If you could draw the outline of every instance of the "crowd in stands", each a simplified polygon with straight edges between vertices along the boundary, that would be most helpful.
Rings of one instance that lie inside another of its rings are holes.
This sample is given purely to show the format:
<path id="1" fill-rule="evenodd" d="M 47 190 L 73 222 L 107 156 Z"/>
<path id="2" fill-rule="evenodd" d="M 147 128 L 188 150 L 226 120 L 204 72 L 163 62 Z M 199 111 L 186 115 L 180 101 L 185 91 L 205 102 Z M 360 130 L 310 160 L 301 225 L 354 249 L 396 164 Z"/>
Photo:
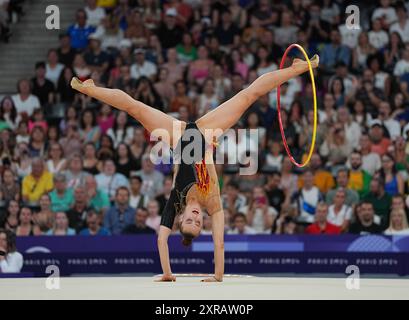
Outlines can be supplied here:
<path id="1" fill-rule="evenodd" d="M 97 85 L 123 90 L 134 98 L 184 121 L 193 121 L 235 95 L 262 74 L 276 70 L 289 43 L 299 43 L 310 55 L 320 54 L 320 67 L 314 71 L 319 105 L 316 148 L 309 165 L 302 171 L 293 165 L 283 146 L 277 120 L 276 91 L 264 96 L 251 106 L 235 128 L 238 140 L 228 140 L 229 148 L 222 141 L 216 152 L 228 157 L 232 144 L 239 159 L 245 158 L 248 148 L 252 149 L 258 169 L 254 175 L 241 175 L 239 170 L 247 164 L 217 164 L 227 234 L 373 234 L 409 234 L 409 1 L 380 0 L 360 3 L 360 30 L 347 28 L 345 11 L 348 1 L 336 0 L 166 0 L 87 0 L 84 7 L 78 10 L 72 25 L 60 35 L 58 48 L 49 48 L 47 56 L 33 66 L 33 78 L 19 80 L 15 94 L 4 97 L 0 103 L 0 199 L 2 207 L 0 227 L 20 236 L 53 235 L 110 235 L 152 233 L 158 232 L 161 214 L 172 188 L 172 165 L 165 163 L 154 164 L 149 155 L 156 143 L 139 123 L 126 114 L 70 89 L 70 79 L 75 76 L 82 80 L 92 78 Z M 289 81 L 281 87 L 282 122 L 288 145 L 297 162 L 305 160 L 310 146 L 314 114 L 311 82 L 307 75 Z M 211 219 L 204 217 L 203 234 L 211 234 Z M 237 129 L 258 129 L 258 136 L 254 138 Z M 299 54 L 292 50 L 288 63 Z"/>

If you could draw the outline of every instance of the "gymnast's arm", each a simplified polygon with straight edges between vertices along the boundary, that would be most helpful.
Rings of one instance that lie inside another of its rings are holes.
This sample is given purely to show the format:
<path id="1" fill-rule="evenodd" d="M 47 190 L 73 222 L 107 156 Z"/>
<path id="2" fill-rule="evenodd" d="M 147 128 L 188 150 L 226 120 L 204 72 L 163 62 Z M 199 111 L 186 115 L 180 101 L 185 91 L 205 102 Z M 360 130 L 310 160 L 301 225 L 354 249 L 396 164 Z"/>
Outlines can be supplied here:
<path id="1" fill-rule="evenodd" d="M 165 226 L 161 225 L 159 230 L 158 241 L 158 247 L 160 258 L 161 266 L 163 271 L 163 275 L 161 279 L 158 280 L 161 281 L 176 281 L 176 276 L 175 278 L 172 274 L 170 263 L 168 244 L 168 240 L 169 236 L 170 235 L 172 230 Z"/>
<path id="2" fill-rule="evenodd" d="M 224 273 L 224 214 L 224 210 L 219 210 L 211 215 L 212 219 L 212 233 L 214 245 L 214 256 L 215 272 L 214 278 L 206 279 L 202 280 L 205 282 L 212 282 L 214 279 L 218 282 L 222 282 Z"/>

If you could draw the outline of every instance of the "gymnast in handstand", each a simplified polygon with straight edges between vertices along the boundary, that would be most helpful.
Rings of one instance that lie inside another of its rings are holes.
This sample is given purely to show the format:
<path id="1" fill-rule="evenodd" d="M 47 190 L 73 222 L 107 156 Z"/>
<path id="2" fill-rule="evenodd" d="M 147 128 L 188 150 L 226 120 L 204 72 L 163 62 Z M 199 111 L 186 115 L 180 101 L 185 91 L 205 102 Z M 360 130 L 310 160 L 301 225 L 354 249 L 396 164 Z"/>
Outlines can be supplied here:
<path id="1" fill-rule="evenodd" d="M 203 209 L 212 219 L 212 233 L 214 245 L 214 259 L 215 269 L 214 276 L 201 280 L 207 282 L 222 282 L 224 273 L 224 214 L 221 202 L 218 180 L 213 160 L 213 149 L 214 143 L 225 131 L 233 126 L 256 100 L 287 81 L 308 71 L 309 67 L 307 62 L 299 59 L 295 59 L 290 67 L 267 73 L 259 77 L 249 86 L 241 91 L 233 97 L 194 122 L 186 123 L 134 99 L 123 91 L 95 86 L 91 79 L 83 82 L 74 77 L 71 82 L 72 87 L 80 92 L 103 102 L 127 113 L 138 121 L 151 133 L 162 131 L 161 138 L 174 152 L 175 163 L 172 192 L 163 212 L 158 238 L 158 247 L 163 274 L 159 281 L 173 281 L 177 280 L 172 274 L 169 257 L 168 238 L 172 231 L 173 224 L 176 218 L 183 238 L 183 244 L 189 245 L 195 237 L 199 236 L 203 223 Z M 185 147 L 189 145 L 195 153 L 187 160 L 184 156 Z M 316 68 L 319 62 L 319 58 L 316 54 L 311 60 L 311 67 Z"/>

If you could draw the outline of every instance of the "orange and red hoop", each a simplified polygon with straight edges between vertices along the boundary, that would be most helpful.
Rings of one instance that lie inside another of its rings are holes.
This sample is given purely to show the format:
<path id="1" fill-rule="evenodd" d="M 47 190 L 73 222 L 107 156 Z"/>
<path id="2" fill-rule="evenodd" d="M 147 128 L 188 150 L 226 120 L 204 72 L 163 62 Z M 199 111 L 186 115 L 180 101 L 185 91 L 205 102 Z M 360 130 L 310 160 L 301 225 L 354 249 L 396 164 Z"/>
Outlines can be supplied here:
<path id="1" fill-rule="evenodd" d="M 282 123 L 281 113 L 280 96 L 280 86 L 278 86 L 277 91 L 277 105 L 279 125 L 282 138 L 285 149 L 292 163 L 296 166 L 301 168 L 305 166 L 309 163 L 311 158 L 314 151 L 316 137 L 317 127 L 317 101 L 315 81 L 313 71 L 310 60 L 307 55 L 303 47 L 297 44 L 291 44 L 286 50 L 282 58 L 279 69 L 282 69 L 284 65 L 287 56 L 291 49 L 296 48 L 300 50 L 303 54 L 308 64 L 312 87 L 313 94 L 314 116 L 313 133 L 312 137 L 311 146 L 307 158 L 305 162 L 301 164 L 296 161 L 293 157 L 289 149 L 285 135 Z"/>

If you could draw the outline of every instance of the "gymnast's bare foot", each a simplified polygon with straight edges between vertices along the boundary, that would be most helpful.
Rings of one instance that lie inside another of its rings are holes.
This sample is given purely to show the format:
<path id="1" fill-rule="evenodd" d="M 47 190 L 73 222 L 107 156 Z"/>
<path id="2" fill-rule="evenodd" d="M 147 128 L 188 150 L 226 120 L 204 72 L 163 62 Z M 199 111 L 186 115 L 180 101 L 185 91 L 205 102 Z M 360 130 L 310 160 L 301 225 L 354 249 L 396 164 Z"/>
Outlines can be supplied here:
<path id="1" fill-rule="evenodd" d="M 308 66 L 308 62 L 301 59 L 295 58 L 293 61 L 292 66 L 297 72 L 302 73 L 308 71 L 309 67 Z M 312 68 L 317 68 L 319 64 L 319 57 L 316 53 L 310 60 Z"/>
<path id="2" fill-rule="evenodd" d="M 92 79 L 89 79 L 83 82 L 78 79 L 77 77 L 73 77 L 71 81 L 71 87 L 76 90 L 82 92 L 83 92 L 84 89 L 90 87 L 94 87 L 95 85 Z"/>

